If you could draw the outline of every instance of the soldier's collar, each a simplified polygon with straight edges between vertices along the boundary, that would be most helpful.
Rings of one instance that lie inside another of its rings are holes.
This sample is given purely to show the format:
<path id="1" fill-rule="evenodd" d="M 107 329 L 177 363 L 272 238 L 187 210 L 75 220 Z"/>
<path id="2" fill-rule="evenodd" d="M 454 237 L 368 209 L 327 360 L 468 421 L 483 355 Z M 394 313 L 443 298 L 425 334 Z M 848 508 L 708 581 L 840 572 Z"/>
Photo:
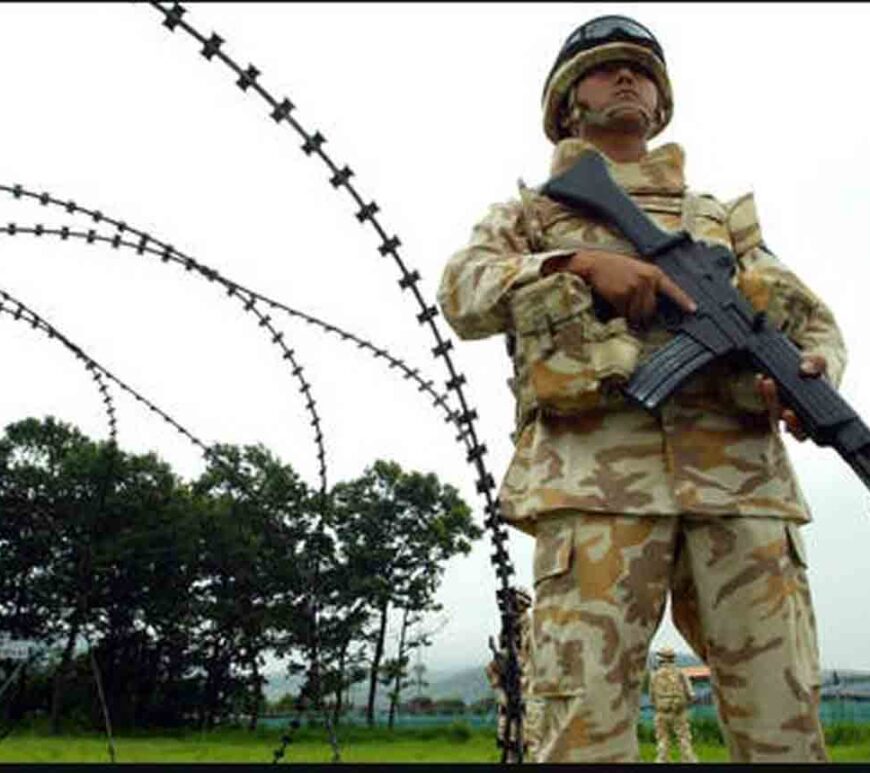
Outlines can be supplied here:
<path id="1" fill-rule="evenodd" d="M 683 194 L 686 188 L 684 177 L 684 165 L 685 155 L 681 146 L 676 143 L 667 143 L 652 150 L 638 162 L 619 163 L 612 160 L 599 151 L 606 162 L 611 174 L 619 185 L 630 193 Z M 551 175 L 556 176 L 567 170 L 587 149 L 598 150 L 595 146 L 584 140 L 576 138 L 565 138 L 556 145 L 551 165 Z"/>

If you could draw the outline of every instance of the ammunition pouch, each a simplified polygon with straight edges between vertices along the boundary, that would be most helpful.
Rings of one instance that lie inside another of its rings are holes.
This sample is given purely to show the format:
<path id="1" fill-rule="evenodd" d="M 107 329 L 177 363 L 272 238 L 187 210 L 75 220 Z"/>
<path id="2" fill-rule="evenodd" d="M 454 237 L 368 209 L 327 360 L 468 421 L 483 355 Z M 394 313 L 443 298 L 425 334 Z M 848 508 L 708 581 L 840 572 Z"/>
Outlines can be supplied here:
<path id="1" fill-rule="evenodd" d="M 514 389 L 518 402 L 517 424 L 521 426 L 536 412 L 558 415 L 571 415 L 591 409 L 618 405 L 624 401 L 619 387 L 626 382 L 636 367 L 641 349 L 641 342 L 630 333 L 624 318 L 617 316 L 603 323 L 596 315 L 591 289 L 577 276 L 568 272 L 557 272 L 516 291 L 511 306 L 516 340 Z"/>

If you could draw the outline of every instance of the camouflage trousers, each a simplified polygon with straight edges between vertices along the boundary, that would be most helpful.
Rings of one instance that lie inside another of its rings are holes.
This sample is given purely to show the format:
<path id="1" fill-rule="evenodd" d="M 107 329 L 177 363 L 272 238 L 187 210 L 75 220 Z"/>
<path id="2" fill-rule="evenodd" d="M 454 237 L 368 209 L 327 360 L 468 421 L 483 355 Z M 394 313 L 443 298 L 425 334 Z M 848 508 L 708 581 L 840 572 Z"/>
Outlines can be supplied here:
<path id="1" fill-rule="evenodd" d="M 654 722 L 656 741 L 656 762 L 668 762 L 671 733 L 673 732 L 677 739 L 679 747 L 681 760 L 687 762 L 699 762 L 692 747 L 691 735 L 688 714 L 684 709 L 677 711 L 656 711 Z"/>
<path id="2" fill-rule="evenodd" d="M 544 703 L 539 699 L 528 695 L 524 697 L 525 707 L 524 736 L 525 748 L 527 757 L 526 761 L 531 762 L 536 762 L 540 751 L 541 731 L 543 717 Z"/>
<path id="3" fill-rule="evenodd" d="M 674 623 L 696 653 L 709 665 L 720 723 L 733 762 L 826 761 L 826 753 L 818 713 L 820 678 L 815 628 L 802 543 L 796 525 L 780 519 L 755 517 L 625 516 L 562 511 L 538 519 L 534 563 L 533 655 L 532 694 L 543 701 L 538 762 L 614 762 L 638 760 L 636 725 L 650 642 L 662 618 L 669 591 Z"/>

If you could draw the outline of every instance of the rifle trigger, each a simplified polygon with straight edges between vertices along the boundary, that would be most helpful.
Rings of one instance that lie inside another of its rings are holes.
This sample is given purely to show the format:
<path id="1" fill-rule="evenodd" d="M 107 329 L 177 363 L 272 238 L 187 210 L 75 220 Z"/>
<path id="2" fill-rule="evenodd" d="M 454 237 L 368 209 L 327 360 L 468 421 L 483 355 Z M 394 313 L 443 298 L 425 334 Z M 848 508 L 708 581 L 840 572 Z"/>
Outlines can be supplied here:
<path id="1" fill-rule="evenodd" d="M 662 297 L 659 303 L 659 315 L 663 325 L 668 330 L 672 332 L 677 331 L 683 320 L 683 313 L 674 301 L 667 297 Z"/>

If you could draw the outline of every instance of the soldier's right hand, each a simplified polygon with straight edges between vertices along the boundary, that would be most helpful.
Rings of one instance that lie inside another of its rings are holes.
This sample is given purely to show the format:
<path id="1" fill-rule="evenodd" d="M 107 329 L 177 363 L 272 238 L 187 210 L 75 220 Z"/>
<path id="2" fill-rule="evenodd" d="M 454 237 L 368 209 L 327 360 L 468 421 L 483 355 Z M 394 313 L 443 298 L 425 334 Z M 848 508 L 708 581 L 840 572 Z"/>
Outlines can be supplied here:
<path id="1" fill-rule="evenodd" d="M 586 281 L 599 295 L 613 307 L 618 315 L 625 317 L 633 326 L 641 326 L 650 322 L 656 312 L 657 294 L 662 293 L 670 298 L 684 311 L 691 313 L 697 308 L 692 298 L 654 264 L 615 252 L 595 249 L 583 249 L 570 256 L 555 258 L 545 264 L 544 273 L 555 271 L 568 271 L 576 274 Z"/>

